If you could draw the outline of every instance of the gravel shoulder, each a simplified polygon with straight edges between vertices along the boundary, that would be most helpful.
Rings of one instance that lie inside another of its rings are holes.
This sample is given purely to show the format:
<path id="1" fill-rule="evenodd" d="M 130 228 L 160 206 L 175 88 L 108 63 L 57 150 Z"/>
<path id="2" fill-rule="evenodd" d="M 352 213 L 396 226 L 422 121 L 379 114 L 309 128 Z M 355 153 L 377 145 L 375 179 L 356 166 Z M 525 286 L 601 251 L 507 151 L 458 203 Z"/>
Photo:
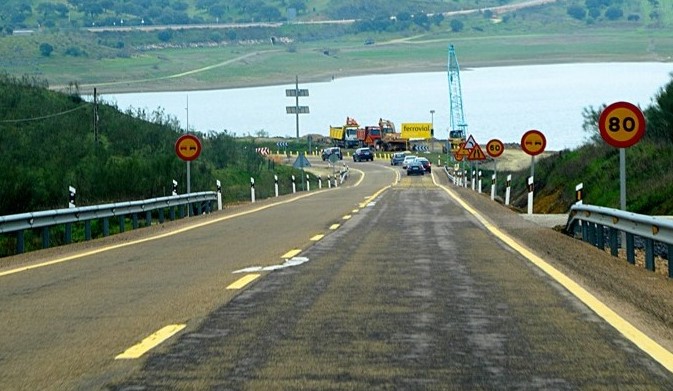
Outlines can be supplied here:
<path id="1" fill-rule="evenodd" d="M 668 350 L 673 352 L 673 281 L 660 274 L 650 272 L 641 267 L 629 265 L 626 261 L 556 230 L 529 221 L 503 205 L 492 201 L 484 194 L 479 194 L 470 190 L 451 186 L 454 191 L 465 201 L 477 210 L 488 220 L 519 242 L 576 282 L 632 324 Z"/>

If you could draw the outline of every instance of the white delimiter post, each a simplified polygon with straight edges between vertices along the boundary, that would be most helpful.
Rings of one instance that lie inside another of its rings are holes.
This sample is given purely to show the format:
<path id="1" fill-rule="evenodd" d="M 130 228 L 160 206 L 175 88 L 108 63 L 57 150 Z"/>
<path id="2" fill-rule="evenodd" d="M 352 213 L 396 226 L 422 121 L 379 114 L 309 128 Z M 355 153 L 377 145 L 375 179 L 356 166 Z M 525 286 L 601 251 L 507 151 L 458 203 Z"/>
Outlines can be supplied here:
<path id="1" fill-rule="evenodd" d="M 306 181 L 307 186 L 306 191 L 309 192 L 310 192 L 310 183 L 309 176 L 307 173 L 306 178 L 307 183 Z"/>
<path id="2" fill-rule="evenodd" d="M 474 170 L 472 170 L 471 185 L 472 190 L 474 191 L 476 188 L 476 171 Z"/>
<path id="3" fill-rule="evenodd" d="M 251 202 L 254 203 L 255 201 L 255 183 L 254 178 L 251 177 Z"/>
<path id="4" fill-rule="evenodd" d="M 279 195 L 278 178 L 278 176 L 276 175 L 274 175 L 274 183 L 275 197 L 278 197 Z"/>
<path id="5" fill-rule="evenodd" d="M 534 180 L 533 176 L 528 177 L 528 207 L 527 212 L 530 216 L 533 212 L 533 204 Z"/>
<path id="6" fill-rule="evenodd" d="M 574 204 L 579 204 L 579 205 L 583 204 L 583 183 L 577 184 L 575 189 L 576 195 L 576 203 Z"/>
<path id="7" fill-rule="evenodd" d="M 292 190 L 293 194 L 296 193 L 296 186 L 295 177 L 296 176 L 292 175 Z"/>
<path id="8" fill-rule="evenodd" d="M 511 174 L 507 176 L 506 184 L 505 203 L 507 206 L 510 204 L 510 200 L 511 184 Z"/>
<path id="9" fill-rule="evenodd" d="M 482 172 L 480 169 L 478 172 L 478 193 L 481 194 L 482 192 Z"/>
<path id="10" fill-rule="evenodd" d="M 218 210 L 222 210 L 223 206 L 222 199 L 222 191 L 221 182 L 220 180 L 216 180 L 217 197 L 218 209 Z"/>
<path id="11" fill-rule="evenodd" d="M 495 200 L 495 196 L 496 180 L 496 173 L 492 174 L 491 192 L 491 200 Z"/>
<path id="12" fill-rule="evenodd" d="M 318 178 L 318 185 L 319 189 L 322 189 L 322 178 L 320 175 Z"/>

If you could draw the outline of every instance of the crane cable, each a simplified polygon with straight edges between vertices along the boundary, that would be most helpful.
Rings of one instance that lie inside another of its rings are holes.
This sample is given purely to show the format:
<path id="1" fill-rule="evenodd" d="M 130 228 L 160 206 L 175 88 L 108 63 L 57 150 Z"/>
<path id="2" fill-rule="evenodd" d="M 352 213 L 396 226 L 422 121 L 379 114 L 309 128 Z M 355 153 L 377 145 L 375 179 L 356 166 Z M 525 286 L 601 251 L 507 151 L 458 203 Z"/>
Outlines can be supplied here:
<path id="1" fill-rule="evenodd" d="M 0 120 L 0 123 L 15 123 L 35 121 L 47 119 L 56 117 L 68 114 L 75 111 L 88 107 L 87 105 L 83 105 L 72 109 L 61 112 L 47 115 L 39 117 L 19 119 L 7 120 Z"/>

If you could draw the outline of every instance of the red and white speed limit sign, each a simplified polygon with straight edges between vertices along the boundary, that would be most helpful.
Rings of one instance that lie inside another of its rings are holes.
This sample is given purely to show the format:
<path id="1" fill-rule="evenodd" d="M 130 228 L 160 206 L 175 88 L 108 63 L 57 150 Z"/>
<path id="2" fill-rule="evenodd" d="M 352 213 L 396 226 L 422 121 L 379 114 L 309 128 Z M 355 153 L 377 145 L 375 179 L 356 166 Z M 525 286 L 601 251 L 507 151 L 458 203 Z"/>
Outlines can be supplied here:
<path id="1" fill-rule="evenodd" d="M 486 150 L 489 155 L 490 156 L 494 158 L 499 157 L 504 151 L 504 145 L 500 140 L 496 139 L 491 139 L 486 145 Z"/>
<path id="2" fill-rule="evenodd" d="M 609 145 L 619 148 L 626 148 L 634 145 L 643 137 L 646 127 L 645 119 L 641 110 L 636 106 L 627 102 L 616 102 L 606 107 L 600 115 L 598 124 L 601 136 Z"/>

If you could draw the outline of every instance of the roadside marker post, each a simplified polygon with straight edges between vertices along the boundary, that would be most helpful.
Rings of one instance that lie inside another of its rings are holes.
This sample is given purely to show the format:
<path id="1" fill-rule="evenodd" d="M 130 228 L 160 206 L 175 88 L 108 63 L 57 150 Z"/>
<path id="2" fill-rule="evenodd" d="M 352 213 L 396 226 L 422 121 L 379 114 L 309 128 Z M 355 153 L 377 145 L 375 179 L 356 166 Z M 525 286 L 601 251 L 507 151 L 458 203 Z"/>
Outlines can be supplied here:
<path id="1" fill-rule="evenodd" d="M 274 175 L 274 183 L 275 197 L 278 197 L 279 195 L 278 177 L 277 175 Z"/>
<path id="2" fill-rule="evenodd" d="M 491 199 L 492 201 L 495 200 L 495 196 L 496 180 L 496 173 L 492 174 L 491 191 Z"/>
<path id="3" fill-rule="evenodd" d="M 292 193 L 295 194 L 296 192 L 296 182 L 295 177 L 293 174 L 291 178 L 292 180 Z"/>
<path id="4" fill-rule="evenodd" d="M 532 176 L 528 177 L 528 203 L 527 214 L 531 215 L 533 212 L 533 204 L 534 184 L 534 178 L 535 177 Z"/>
<path id="5" fill-rule="evenodd" d="M 511 175 L 510 173 L 507 177 L 506 184 L 505 203 L 505 205 L 509 206 L 510 202 L 511 186 Z"/>
<path id="6" fill-rule="evenodd" d="M 255 203 L 255 183 L 254 178 L 251 177 L 250 179 L 251 183 L 251 202 L 254 203 Z"/>
<path id="7" fill-rule="evenodd" d="M 576 201 L 575 204 L 580 205 L 583 203 L 583 183 L 579 183 L 581 184 L 576 185 L 575 190 L 576 197 Z"/>

